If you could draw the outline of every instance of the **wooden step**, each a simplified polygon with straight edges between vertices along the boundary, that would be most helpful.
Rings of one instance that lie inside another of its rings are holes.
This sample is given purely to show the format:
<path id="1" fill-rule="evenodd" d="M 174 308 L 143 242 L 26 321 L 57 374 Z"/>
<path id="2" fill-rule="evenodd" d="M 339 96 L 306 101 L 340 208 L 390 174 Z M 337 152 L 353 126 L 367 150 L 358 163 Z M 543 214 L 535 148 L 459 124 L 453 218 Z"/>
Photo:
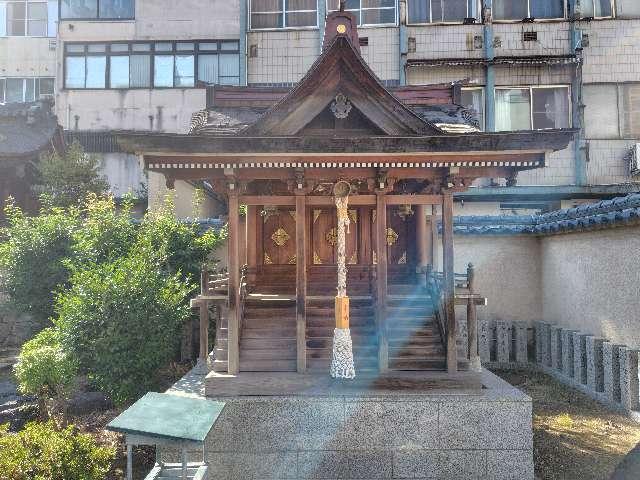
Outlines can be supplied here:
<path id="1" fill-rule="evenodd" d="M 288 359 L 284 360 L 246 360 L 241 358 L 240 363 L 240 371 L 267 372 L 295 372 L 297 368 L 297 364 L 295 359 L 291 360 Z"/>
<path id="2" fill-rule="evenodd" d="M 296 330 L 292 328 L 278 327 L 274 327 L 270 328 L 244 328 L 242 332 L 242 338 L 279 338 L 283 339 L 296 337 Z"/>
<path id="3" fill-rule="evenodd" d="M 269 348 L 264 348 L 262 349 L 241 349 L 240 356 L 240 361 L 247 360 L 296 360 L 296 348 L 282 349 L 276 350 Z"/>
<path id="4" fill-rule="evenodd" d="M 446 369 L 446 358 L 443 356 L 426 359 L 403 359 L 389 358 L 389 368 L 395 370 L 444 370 Z"/>
<path id="5" fill-rule="evenodd" d="M 409 357 L 414 358 L 421 358 L 428 359 L 434 357 L 444 356 L 445 352 L 442 345 L 432 345 L 434 346 L 420 347 L 411 347 L 389 348 L 389 358 L 405 358 Z"/>
<path id="6" fill-rule="evenodd" d="M 240 341 L 240 349 L 254 349 L 269 348 L 275 350 L 292 348 L 296 349 L 296 338 L 248 338 L 243 336 Z"/>
<path id="7" fill-rule="evenodd" d="M 405 347 L 409 348 L 416 347 L 425 347 L 429 346 L 442 345 L 441 339 L 439 335 L 435 336 L 426 336 L 414 337 L 406 339 L 401 339 L 389 338 L 389 348 L 401 348 Z"/>
<path id="8" fill-rule="evenodd" d="M 212 363 L 212 370 L 217 373 L 228 372 L 228 361 L 226 360 L 214 360 Z"/>
<path id="9" fill-rule="evenodd" d="M 306 342 L 307 348 L 332 348 L 333 344 L 333 339 L 332 334 L 322 337 L 307 337 Z M 361 336 L 353 337 L 352 335 L 352 343 L 355 348 L 362 346 L 377 346 L 377 336 Z"/>
<path id="10" fill-rule="evenodd" d="M 332 338 L 333 334 L 333 326 L 329 328 L 325 327 L 313 327 L 307 326 L 306 332 L 307 338 L 320 337 L 325 337 L 329 334 Z M 360 336 L 372 336 L 376 334 L 375 327 L 373 326 L 367 326 L 365 327 L 356 327 L 351 329 L 352 338 Z"/>

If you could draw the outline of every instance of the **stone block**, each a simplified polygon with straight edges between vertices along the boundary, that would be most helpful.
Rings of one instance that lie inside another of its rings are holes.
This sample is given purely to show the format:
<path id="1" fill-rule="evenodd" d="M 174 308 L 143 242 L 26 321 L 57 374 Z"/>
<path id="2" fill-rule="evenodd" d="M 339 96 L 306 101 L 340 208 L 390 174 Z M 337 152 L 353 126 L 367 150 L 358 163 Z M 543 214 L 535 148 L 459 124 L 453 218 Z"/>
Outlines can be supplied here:
<path id="1" fill-rule="evenodd" d="M 270 452 L 266 453 L 246 452 L 220 452 L 208 454 L 206 459 L 209 465 L 209 480 L 260 480 L 297 479 L 297 452 Z"/>
<path id="2" fill-rule="evenodd" d="M 573 337 L 574 377 L 575 382 L 579 384 L 587 384 L 587 374 L 586 343 L 586 337 L 579 332 L 573 332 L 572 337 Z"/>
<path id="3" fill-rule="evenodd" d="M 540 336 L 540 363 L 543 367 L 547 367 L 551 365 L 551 356 L 550 333 L 550 325 L 544 322 L 539 322 Z"/>
<path id="4" fill-rule="evenodd" d="M 550 338 L 551 360 L 551 368 L 555 370 L 562 371 L 562 351 L 561 332 L 561 328 L 553 324 L 550 328 Z"/>
<path id="5" fill-rule="evenodd" d="M 298 452 L 297 463 L 297 478 L 314 479 L 339 478 L 347 478 L 349 465 L 347 452 L 320 450 L 313 450 L 311 451 L 304 451 Z"/>
<path id="6" fill-rule="evenodd" d="M 485 452 L 476 450 L 455 450 L 451 451 L 437 450 L 408 450 L 397 452 L 394 459 L 394 478 L 416 478 L 450 480 L 482 479 L 486 478 Z"/>
<path id="7" fill-rule="evenodd" d="M 616 345 L 605 340 L 602 347 L 603 351 L 603 376 L 604 392 L 607 399 L 611 402 L 620 402 L 620 351 L 621 345 Z"/>
<path id="8" fill-rule="evenodd" d="M 527 324 L 523 322 L 518 322 L 514 325 L 515 335 L 515 361 L 518 363 L 523 363 L 523 364 L 528 362 L 528 339 Z"/>
<path id="9" fill-rule="evenodd" d="M 510 323 L 502 321 L 496 321 L 496 361 L 499 363 L 510 363 L 510 354 L 512 343 L 512 331 Z"/>
<path id="10" fill-rule="evenodd" d="M 478 345 L 481 362 L 485 363 L 491 361 L 490 355 L 491 351 L 491 343 L 492 339 L 491 330 L 491 325 L 489 321 L 485 319 L 479 321 L 479 325 L 478 338 L 479 343 Z"/>
<path id="11" fill-rule="evenodd" d="M 625 347 L 621 347 L 619 351 L 620 371 L 621 405 L 628 410 L 638 410 L 639 406 L 639 400 L 638 361 L 638 351 Z"/>
<path id="12" fill-rule="evenodd" d="M 532 429 L 531 402 L 505 402 L 501 403 L 489 402 L 458 402 L 443 402 L 440 407 L 439 420 L 440 448 L 457 449 L 532 449 Z"/>
<path id="13" fill-rule="evenodd" d="M 562 372 L 566 377 L 570 378 L 574 378 L 574 359 L 573 336 L 574 331 L 566 329 L 561 329 L 562 358 Z"/>
<path id="14" fill-rule="evenodd" d="M 345 402 L 345 422 L 335 433 L 337 446 L 341 449 L 358 450 L 382 449 L 395 447 L 410 448 L 436 448 L 438 441 L 438 402 L 367 401 L 354 400 Z"/>
<path id="15" fill-rule="evenodd" d="M 543 336 L 542 334 L 543 330 L 543 326 L 542 322 L 535 322 L 534 326 L 535 348 L 536 364 L 541 365 L 543 361 L 543 353 L 542 349 L 543 341 Z"/>
<path id="16" fill-rule="evenodd" d="M 603 375 L 603 358 L 602 345 L 605 340 L 591 336 L 586 336 L 587 377 L 587 384 L 588 388 L 595 392 L 604 392 Z"/>
<path id="17" fill-rule="evenodd" d="M 362 452 L 349 452 L 348 457 L 348 469 L 346 478 L 351 479 L 385 479 L 393 477 L 393 454 L 389 451 L 366 451 Z"/>
<path id="18" fill-rule="evenodd" d="M 533 454 L 531 450 L 487 450 L 487 474 L 486 479 L 503 480 L 534 480 L 534 471 Z"/>

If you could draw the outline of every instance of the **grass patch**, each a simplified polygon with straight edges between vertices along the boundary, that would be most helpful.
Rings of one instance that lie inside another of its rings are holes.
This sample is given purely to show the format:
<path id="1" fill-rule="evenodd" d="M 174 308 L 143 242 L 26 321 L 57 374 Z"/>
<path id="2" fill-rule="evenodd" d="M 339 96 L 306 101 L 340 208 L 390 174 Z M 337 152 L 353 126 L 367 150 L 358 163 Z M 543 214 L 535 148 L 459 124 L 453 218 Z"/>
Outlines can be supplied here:
<path id="1" fill-rule="evenodd" d="M 609 479 L 616 467 L 623 459 L 640 441 L 640 424 L 622 414 L 611 410 L 578 391 L 564 385 L 546 374 L 528 371 L 495 371 L 495 373 L 533 398 L 534 461 L 536 477 L 540 479 L 561 479 L 598 480 Z"/>

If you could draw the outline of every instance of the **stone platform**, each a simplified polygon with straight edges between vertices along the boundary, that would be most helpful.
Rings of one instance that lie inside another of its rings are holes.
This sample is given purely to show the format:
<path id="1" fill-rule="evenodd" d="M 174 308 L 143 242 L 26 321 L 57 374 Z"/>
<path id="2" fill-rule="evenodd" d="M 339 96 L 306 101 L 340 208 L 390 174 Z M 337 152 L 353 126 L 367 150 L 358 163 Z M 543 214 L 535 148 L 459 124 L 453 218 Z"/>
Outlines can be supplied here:
<path id="1" fill-rule="evenodd" d="M 385 478 L 438 479 L 533 479 L 531 399 L 486 370 L 479 374 L 460 374 L 453 378 L 439 372 L 396 372 L 383 376 L 360 377 L 353 383 L 334 382 L 324 375 L 242 373 L 236 377 L 211 373 L 206 380 L 207 397 L 226 402 L 226 406 L 205 443 L 205 451 L 212 480 L 255 479 L 381 479 Z M 188 376 L 172 388 L 169 393 L 192 395 L 202 395 L 202 377 Z"/>

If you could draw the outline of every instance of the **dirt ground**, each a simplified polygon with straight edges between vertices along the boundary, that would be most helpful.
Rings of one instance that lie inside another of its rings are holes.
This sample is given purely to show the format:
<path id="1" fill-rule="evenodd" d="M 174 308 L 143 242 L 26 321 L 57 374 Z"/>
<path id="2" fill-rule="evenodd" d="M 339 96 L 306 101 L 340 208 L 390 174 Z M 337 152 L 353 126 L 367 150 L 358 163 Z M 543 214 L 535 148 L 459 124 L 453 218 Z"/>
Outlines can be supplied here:
<path id="1" fill-rule="evenodd" d="M 610 478 L 617 466 L 640 441 L 640 424 L 622 414 L 610 410 L 581 393 L 562 384 L 546 374 L 527 371 L 495 371 L 495 373 L 533 398 L 534 461 L 536 478 L 545 480 L 552 479 L 606 480 Z M 620 478 L 640 479 L 640 470 Z"/>

